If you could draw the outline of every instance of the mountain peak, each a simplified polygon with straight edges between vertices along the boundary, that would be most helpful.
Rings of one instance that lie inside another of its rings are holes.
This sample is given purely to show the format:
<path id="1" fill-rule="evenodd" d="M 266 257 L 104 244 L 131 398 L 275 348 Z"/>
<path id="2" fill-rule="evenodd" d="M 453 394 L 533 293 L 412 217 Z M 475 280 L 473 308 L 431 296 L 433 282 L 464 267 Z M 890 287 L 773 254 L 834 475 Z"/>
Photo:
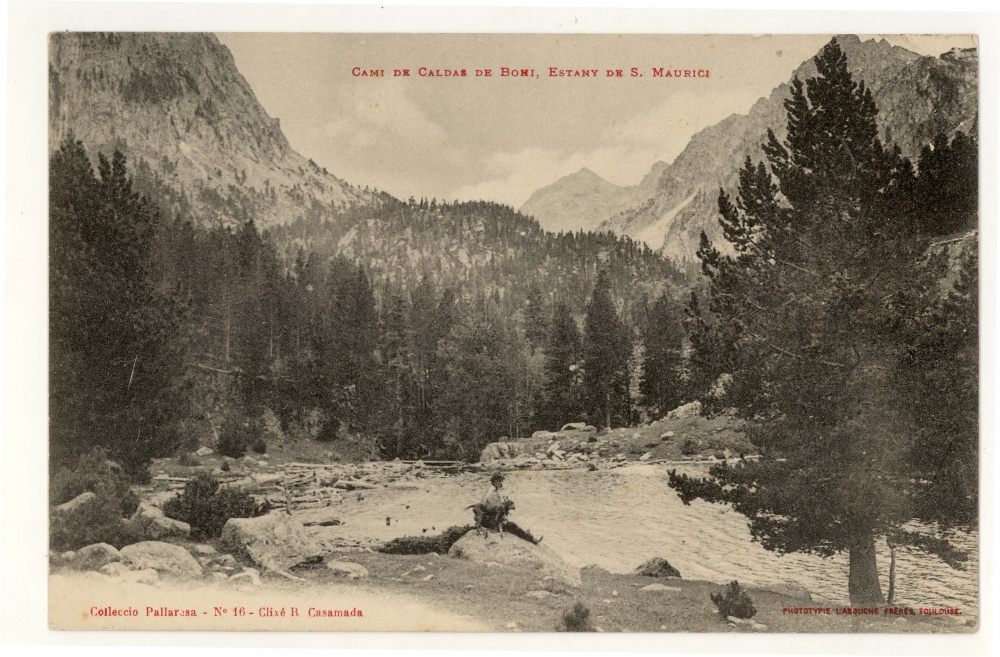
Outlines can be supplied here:
<path id="1" fill-rule="evenodd" d="M 292 150 L 276 119 L 268 115 L 237 68 L 231 53 L 214 35 L 198 33 L 96 33 L 62 32 L 51 34 L 49 46 L 50 149 L 55 149 L 70 132 L 85 145 L 92 157 L 118 149 L 154 184 L 173 191 L 175 210 L 197 215 L 204 221 L 231 225 L 254 219 L 260 228 L 290 222 L 316 205 L 332 210 L 363 202 L 363 194 Z"/>

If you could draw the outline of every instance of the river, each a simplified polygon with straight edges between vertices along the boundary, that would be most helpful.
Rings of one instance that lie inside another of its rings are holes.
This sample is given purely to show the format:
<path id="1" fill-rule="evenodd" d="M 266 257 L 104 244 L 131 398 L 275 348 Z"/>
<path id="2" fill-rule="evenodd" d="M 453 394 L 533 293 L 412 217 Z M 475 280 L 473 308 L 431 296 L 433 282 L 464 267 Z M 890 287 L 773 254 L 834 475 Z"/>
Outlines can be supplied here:
<path id="1" fill-rule="evenodd" d="M 544 543 L 574 566 L 596 565 L 615 573 L 626 573 L 655 555 L 667 559 L 687 579 L 700 579 L 723 583 L 735 579 L 747 584 L 767 585 L 783 582 L 799 584 L 811 592 L 813 600 L 847 604 L 848 559 L 845 553 L 828 558 L 804 554 L 775 555 L 752 540 L 745 517 L 724 506 L 695 501 L 687 507 L 667 484 L 667 472 L 673 465 L 634 465 L 593 472 L 584 470 L 510 471 L 504 491 L 518 505 L 510 518 L 537 536 L 544 535 Z M 487 475 L 467 474 L 419 479 L 399 487 L 348 494 L 335 513 L 346 523 L 329 531 L 341 535 L 387 540 L 395 537 L 439 532 L 450 525 L 469 523 L 472 514 L 464 508 L 479 499 L 488 487 Z M 966 570 L 954 570 L 935 556 L 897 549 L 896 601 L 897 605 L 959 607 L 965 616 L 978 616 L 978 564 L 975 535 L 961 535 L 954 540 L 961 547 L 972 548 Z M 884 593 L 888 591 L 889 550 L 883 542 L 877 555 Z"/>

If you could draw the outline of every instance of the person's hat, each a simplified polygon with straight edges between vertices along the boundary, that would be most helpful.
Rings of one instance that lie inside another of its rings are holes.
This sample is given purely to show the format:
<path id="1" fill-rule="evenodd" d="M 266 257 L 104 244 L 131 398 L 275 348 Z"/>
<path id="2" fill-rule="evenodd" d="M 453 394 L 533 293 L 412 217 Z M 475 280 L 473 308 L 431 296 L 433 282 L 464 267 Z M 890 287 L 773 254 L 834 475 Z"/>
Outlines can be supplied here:
<path id="1" fill-rule="evenodd" d="M 497 472 L 492 475 L 490 480 L 492 485 L 498 482 L 504 482 L 505 476 L 501 473 Z"/>

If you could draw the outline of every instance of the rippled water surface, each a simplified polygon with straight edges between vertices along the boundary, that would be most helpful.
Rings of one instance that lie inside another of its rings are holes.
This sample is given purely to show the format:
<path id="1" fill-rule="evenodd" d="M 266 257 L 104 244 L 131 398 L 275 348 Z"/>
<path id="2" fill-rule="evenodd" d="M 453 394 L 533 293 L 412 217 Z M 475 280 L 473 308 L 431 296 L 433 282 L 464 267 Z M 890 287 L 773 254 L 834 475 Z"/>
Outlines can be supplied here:
<path id="1" fill-rule="evenodd" d="M 613 572 L 626 573 L 653 556 L 665 557 L 685 578 L 724 582 L 735 579 L 748 584 L 798 583 L 810 591 L 814 599 L 847 604 L 848 561 L 846 553 L 828 559 L 795 553 L 779 556 L 752 541 L 745 518 L 727 507 L 696 501 L 686 507 L 667 485 L 667 466 L 636 465 L 610 470 L 521 471 L 509 473 L 505 493 L 517 502 L 511 519 L 537 536 L 543 534 L 545 543 L 575 566 L 595 564 Z M 415 480 L 414 489 L 365 491 L 359 501 L 356 496 L 347 498 L 338 512 L 345 524 L 332 530 L 338 533 L 382 539 L 438 532 L 451 525 L 469 523 L 472 514 L 464 507 L 479 500 L 488 487 L 487 475 L 466 475 Z M 934 556 L 897 550 L 896 603 L 909 605 L 960 607 L 965 615 L 978 615 L 976 536 L 962 536 L 958 541 L 962 547 L 973 547 L 966 571 L 954 570 Z M 888 592 L 889 551 L 883 543 L 878 556 L 883 592 Z"/>

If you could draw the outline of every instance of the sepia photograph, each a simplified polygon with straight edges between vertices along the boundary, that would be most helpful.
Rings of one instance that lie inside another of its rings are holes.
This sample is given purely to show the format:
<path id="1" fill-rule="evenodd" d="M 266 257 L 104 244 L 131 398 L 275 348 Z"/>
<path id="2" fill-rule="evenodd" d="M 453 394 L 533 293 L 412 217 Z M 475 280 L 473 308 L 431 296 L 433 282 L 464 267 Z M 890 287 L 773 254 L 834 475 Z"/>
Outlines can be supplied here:
<path id="1" fill-rule="evenodd" d="M 46 480 L 44 624 L 55 637 L 160 632 L 430 633 L 718 635 L 726 639 L 812 635 L 977 635 L 990 623 L 980 563 L 993 509 L 982 479 L 981 384 L 980 232 L 997 239 L 981 209 L 980 154 L 995 147 L 995 116 L 981 134 L 981 37 L 967 32 L 682 33 L 668 29 L 594 32 L 359 29 L 318 22 L 312 30 L 68 29 L 43 34 L 48 77 L 34 81 L 47 99 L 44 201 L 44 335 L 47 420 L 35 427 Z"/>

